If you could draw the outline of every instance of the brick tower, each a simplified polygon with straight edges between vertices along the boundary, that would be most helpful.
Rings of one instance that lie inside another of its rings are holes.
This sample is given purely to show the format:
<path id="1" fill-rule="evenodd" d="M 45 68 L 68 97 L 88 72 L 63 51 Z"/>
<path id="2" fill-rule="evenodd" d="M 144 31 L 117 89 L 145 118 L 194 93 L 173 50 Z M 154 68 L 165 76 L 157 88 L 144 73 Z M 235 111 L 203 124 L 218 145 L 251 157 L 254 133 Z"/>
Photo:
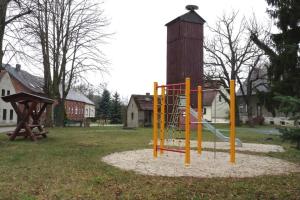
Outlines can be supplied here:
<path id="1" fill-rule="evenodd" d="M 179 83 L 184 82 L 186 77 L 191 77 L 191 88 L 195 90 L 198 85 L 203 85 L 203 25 L 206 21 L 194 11 L 198 9 L 198 7 L 193 5 L 189 5 L 185 8 L 190 11 L 185 14 L 178 17 L 166 24 L 167 28 L 167 84 Z M 192 96 L 191 101 L 192 108 L 197 106 L 197 101 L 196 96 Z"/>

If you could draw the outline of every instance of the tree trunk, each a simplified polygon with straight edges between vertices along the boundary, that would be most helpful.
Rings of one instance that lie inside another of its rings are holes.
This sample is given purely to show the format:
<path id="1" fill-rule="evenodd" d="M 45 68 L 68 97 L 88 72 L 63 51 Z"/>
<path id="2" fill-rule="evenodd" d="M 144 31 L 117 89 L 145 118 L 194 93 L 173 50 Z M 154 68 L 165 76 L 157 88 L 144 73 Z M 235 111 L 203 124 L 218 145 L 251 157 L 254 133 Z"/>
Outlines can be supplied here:
<path id="1" fill-rule="evenodd" d="M 298 139 L 296 148 L 300 150 L 300 139 L 299 141 Z"/>
<path id="2" fill-rule="evenodd" d="M 45 123 L 45 127 L 53 127 L 53 124 L 52 115 L 53 117 L 52 112 L 52 105 L 48 105 L 46 109 L 46 116 Z"/>
<path id="3" fill-rule="evenodd" d="M 55 121 L 55 125 L 59 127 L 64 127 L 65 123 L 64 124 L 65 119 L 65 115 L 64 102 L 63 98 L 60 98 L 58 102 L 56 113 Z"/>
<path id="4" fill-rule="evenodd" d="M 1 0 L 0 3 L 0 65 L 2 65 L 3 58 L 4 54 L 3 49 L 3 41 L 5 30 L 6 23 L 5 25 L 6 18 L 6 14 L 8 2 L 7 0 Z"/>
<path id="5" fill-rule="evenodd" d="M 254 127 L 254 124 L 252 108 L 251 106 L 247 106 L 248 108 L 247 112 L 248 124 L 250 127 Z"/>
<path id="6" fill-rule="evenodd" d="M 240 114 L 238 108 L 238 104 L 236 100 L 235 107 L 235 124 L 236 126 L 240 126 L 241 125 L 240 120 Z"/>

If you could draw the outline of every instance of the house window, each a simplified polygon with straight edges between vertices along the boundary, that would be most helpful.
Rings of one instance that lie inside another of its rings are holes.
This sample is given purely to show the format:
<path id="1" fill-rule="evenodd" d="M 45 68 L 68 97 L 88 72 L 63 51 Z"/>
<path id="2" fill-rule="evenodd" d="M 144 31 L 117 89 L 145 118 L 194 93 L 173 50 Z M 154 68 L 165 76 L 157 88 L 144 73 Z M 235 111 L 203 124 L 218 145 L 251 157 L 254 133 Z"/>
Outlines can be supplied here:
<path id="1" fill-rule="evenodd" d="M 13 120 L 13 111 L 14 110 L 10 109 L 10 120 Z"/>
<path id="2" fill-rule="evenodd" d="M 7 90 L 7 95 L 10 95 L 10 90 Z"/>
<path id="3" fill-rule="evenodd" d="M 219 95 L 219 102 L 222 102 L 222 97 L 223 96 Z"/>
<path id="4" fill-rule="evenodd" d="M 134 113 L 132 111 L 131 116 L 132 121 L 134 118 Z"/>
<path id="5" fill-rule="evenodd" d="M 2 89 L 2 96 L 5 96 L 5 91 L 6 90 Z"/>
<path id="6" fill-rule="evenodd" d="M 241 104 L 239 107 L 239 112 L 242 113 L 244 112 L 244 106 Z"/>
<path id="7" fill-rule="evenodd" d="M 259 104 L 257 104 L 257 116 L 262 116 L 262 112 L 261 105 Z"/>
<path id="8" fill-rule="evenodd" d="M 206 113 L 206 108 L 203 108 L 203 115 L 207 114 Z"/>
<path id="9" fill-rule="evenodd" d="M 78 114 L 78 109 L 79 108 L 75 107 L 75 114 Z"/>
<path id="10" fill-rule="evenodd" d="M 3 113 L 2 117 L 4 117 L 1 119 L 6 120 L 7 110 L 5 109 L 3 109 Z"/>

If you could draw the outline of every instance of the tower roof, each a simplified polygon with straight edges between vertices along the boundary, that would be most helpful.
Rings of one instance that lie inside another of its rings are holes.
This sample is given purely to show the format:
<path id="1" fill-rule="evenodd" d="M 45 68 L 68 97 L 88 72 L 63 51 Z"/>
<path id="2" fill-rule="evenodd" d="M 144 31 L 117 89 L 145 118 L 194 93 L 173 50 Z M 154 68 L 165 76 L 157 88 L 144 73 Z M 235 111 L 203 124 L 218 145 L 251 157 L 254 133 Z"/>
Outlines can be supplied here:
<path id="1" fill-rule="evenodd" d="M 191 8 L 187 6 L 187 9 L 190 11 L 182 15 L 167 23 L 166 26 L 168 26 L 178 21 L 190 22 L 191 23 L 204 24 L 206 21 L 194 10 L 197 8 Z"/>

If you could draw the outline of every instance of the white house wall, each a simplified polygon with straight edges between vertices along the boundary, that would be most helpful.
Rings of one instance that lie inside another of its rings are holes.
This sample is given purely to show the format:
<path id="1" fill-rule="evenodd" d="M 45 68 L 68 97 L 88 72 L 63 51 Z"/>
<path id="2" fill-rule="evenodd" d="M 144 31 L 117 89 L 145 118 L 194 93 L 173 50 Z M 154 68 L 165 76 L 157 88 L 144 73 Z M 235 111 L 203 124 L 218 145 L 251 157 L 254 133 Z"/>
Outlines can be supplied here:
<path id="1" fill-rule="evenodd" d="M 85 108 L 84 117 L 87 118 L 94 118 L 95 116 L 95 106 L 94 105 L 86 104 L 85 103 Z"/>
<path id="2" fill-rule="evenodd" d="M 203 109 L 205 109 L 205 113 L 203 113 L 203 118 L 208 121 L 212 121 L 212 119 L 211 106 L 204 106 Z"/>
<path id="3" fill-rule="evenodd" d="M 10 125 L 15 125 L 17 122 L 17 116 L 13 108 L 10 103 L 7 103 L 2 100 L 2 98 L 0 98 L 0 124 L 1 126 Z M 0 94 L 2 97 L 2 90 L 6 91 L 4 96 L 8 95 L 8 90 L 9 92 L 9 94 L 15 94 L 15 90 L 8 73 L 5 73 L 1 79 L 0 82 Z M 6 110 L 6 120 L 3 119 L 4 110 Z M 10 119 L 10 117 L 11 111 L 12 109 L 12 119 Z"/>
<path id="4" fill-rule="evenodd" d="M 127 126 L 131 128 L 135 128 L 138 127 L 139 123 L 139 116 L 138 107 L 133 98 L 131 98 L 128 105 L 127 110 Z"/>
<path id="5" fill-rule="evenodd" d="M 215 97 L 212 103 L 211 108 L 211 121 L 214 122 L 220 123 L 229 122 L 229 105 L 225 100 L 221 94 L 220 91 Z M 230 97 L 227 91 L 222 87 L 221 88 L 222 93 L 226 95 L 227 98 L 231 98 Z"/>

